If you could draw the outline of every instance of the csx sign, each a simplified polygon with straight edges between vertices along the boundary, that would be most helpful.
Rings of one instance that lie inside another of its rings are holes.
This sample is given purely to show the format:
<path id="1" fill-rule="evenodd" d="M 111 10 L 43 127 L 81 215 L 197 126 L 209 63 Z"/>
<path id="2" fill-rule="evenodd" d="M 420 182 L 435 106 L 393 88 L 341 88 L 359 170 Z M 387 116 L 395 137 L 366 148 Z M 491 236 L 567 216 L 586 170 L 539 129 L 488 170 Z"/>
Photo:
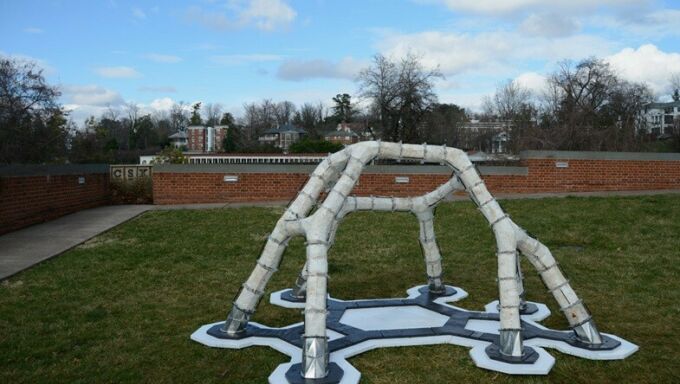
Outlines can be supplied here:
<path id="1" fill-rule="evenodd" d="M 110 175 L 112 180 L 125 181 L 131 181 L 138 178 L 146 177 L 150 177 L 152 172 L 152 166 L 127 165 L 110 165 Z"/>

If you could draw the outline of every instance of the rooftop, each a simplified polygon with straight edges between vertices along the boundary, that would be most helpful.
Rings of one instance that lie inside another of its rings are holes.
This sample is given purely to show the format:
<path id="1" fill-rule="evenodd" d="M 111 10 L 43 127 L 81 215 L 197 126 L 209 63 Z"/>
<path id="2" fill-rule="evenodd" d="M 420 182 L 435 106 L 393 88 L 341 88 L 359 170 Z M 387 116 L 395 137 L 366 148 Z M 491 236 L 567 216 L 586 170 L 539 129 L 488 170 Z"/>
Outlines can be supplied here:
<path id="1" fill-rule="evenodd" d="M 288 133 L 293 132 L 303 134 L 306 132 L 301 128 L 297 127 L 291 124 L 284 124 L 274 128 L 272 128 L 262 133 L 265 134 L 273 134 Z"/>
<path id="2" fill-rule="evenodd" d="M 331 131 L 325 134 L 324 137 L 358 137 L 358 136 L 355 132 L 351 131 L 343 131 L 337 130 L 335 131 Z"/>
<path id="3" fill-rule="evenodd" d="M 182 131 L 179 131 L 169 136 L 169 139 L 186 139 L 188 136 L 186 132 Z"/>
<path id="4" fill-rule="evenodd" d="M 676 107 L 680 108 L 680 99 L 679 101 L 663 102 L 657 102 L 649 103 L 646 107 L 650 109 L 660 109 L 672 107 Z"/>

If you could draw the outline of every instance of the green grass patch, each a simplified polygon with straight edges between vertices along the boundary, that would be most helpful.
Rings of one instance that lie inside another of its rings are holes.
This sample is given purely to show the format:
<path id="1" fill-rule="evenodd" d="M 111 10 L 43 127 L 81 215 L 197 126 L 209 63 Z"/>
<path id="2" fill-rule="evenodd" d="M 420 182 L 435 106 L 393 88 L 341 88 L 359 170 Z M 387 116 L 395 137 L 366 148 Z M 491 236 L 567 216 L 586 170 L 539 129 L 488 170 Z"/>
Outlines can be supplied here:
<path id="1" fill-rule="evenodd" d="M 0 383 L 92 383 L 121 382 L 264 383 L 275 366 L 288 360 L 285 356 L 264 346 L 238 350 L 212 349 L 191 341 L 188 336 L 202 324 L 224 319 L 234 296 L 251 271 L 263 243 L 284 209 L 280 208 L 243 208 L 194 211 L 153 211 L 145 214 L 56 258 L 0 283 Z M 640 351 L 626 360 L 608 362 L 579 359 L 549 350 L 558 361 L 548 377 L 512 377 L 474 367 L 466 348 L 449 345 L 381 349 L 363 354 L 350 360 L 363 374 L 362 383 L 510 382 L 617 383 L 677 383 L 680 377 L 680 334 L 677 322 L 680 315 L 680 195 L 638 197 L 576 198 L 503 201 L 503 206 L 514 220 L 549 246 L 592 312 L 601 331 L 617 334 L 639 345 Z M 330 293 L 344 299 L 404 296 L 406 288 L 426 282 L 419 244 L 417 221 L 411 215 L 398 213 L 358 213 L 350 215 L 340 227 L 335 245 L 330 253 Z M 470 291 L 470 297 L 458 303 L 463 307 L 476 310 L 497 297 L 494 239 L 486 222 L 471 203 L 446 203 L 437 208 L 436 229 L 444 260 L 445 281 Z M 300 238 L 291 241 L 279 271 L 268 286 L 268 292 L 290 287 L 304 261 L 304 244 Z M 543 322 L 548 326 L 566 329 L 567 324 L 528 263 L 523 261 L 528 299 L 547 303 L 554 314 Z M 300 311 L 275 307 L 263 300 L 253 320 L 275 327 L 301 321 Z"/>

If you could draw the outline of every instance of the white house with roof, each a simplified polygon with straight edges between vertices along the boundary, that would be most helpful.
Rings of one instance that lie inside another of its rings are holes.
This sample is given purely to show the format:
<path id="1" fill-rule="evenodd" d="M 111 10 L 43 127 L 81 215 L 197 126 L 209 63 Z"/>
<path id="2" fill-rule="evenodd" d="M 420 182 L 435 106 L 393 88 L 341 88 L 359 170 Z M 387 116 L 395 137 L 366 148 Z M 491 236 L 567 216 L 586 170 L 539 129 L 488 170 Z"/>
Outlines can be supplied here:
<path id="1" fill-rule="evenodd" d="M 267 145 L 271 145 L 275 147 L 280 148 L 287 152 L 290 146 L 291 145 L 306 136 L 306 132 L 302 129 L 291 124 L 284 124 L 274 128 L 270 129 L 264 132 L 259 136 L 258 141 L 260 144 Z"/>
<path id="2" fill-rule="evenodd" d="M 493 154 L 507 152 L 507 145 L 510 140 L 510 133 L 512 126 L 512 121 L 490 121 L 486 122 L 473 119 L 460 125 L 462 146 L 468 148 L 475 147 L 474 143 L 477 138 L 486 136 L 488 139 L 489 149 Z"/>
<path id="3" fill-rule="evenodd" d="M 680 126 L 680 100 L 669 102 L 656 102 L 646 105 L 643 114 L 647 133 L 659 136 L 672 135 L 674 127 Z"/>
<path id="4" fill-rule="evenodd" d="M 324 139 L 327 141 L 339 144 L 350 145 L 359 141 L 359 135 L 355 132 L 351 128 L 350 124 L 346 123 L 339 123 L 334 131 L 329 132 L 324 135 Z"/>
<path id="5" fill-rule="evenodd" d="M 180 148 L 179 149 L 188 147 L 187 146 L 188 140 L 188 136 L 186 132 L 184 131 L 179 131 L 167 137 L 169 138 L 170 144 L 176 148 Z"/>

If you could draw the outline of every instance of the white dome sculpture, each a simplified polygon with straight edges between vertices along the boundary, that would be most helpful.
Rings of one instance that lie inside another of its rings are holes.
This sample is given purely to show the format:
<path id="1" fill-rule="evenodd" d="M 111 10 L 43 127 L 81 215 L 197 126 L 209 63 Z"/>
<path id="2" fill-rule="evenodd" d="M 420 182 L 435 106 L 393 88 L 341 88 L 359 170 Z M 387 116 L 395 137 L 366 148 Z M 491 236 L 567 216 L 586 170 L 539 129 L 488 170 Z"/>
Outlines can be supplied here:
<path id="1" fill-rule="evenodd" d="M 482 317 L 468 320 L 472 327 L 486 327 L 490 324 L 499 325 L 493 342 L 486 341 L 486 354 L 500 364 L 527 364 L 537 359 L 533 349 L 523 345 L 523 331 L 530 327 L 536 338 L 550 339 L 550 335 L 541 335 L 538 327 L 526 326 L 521 315 L 527 313 L 527 304 L 523 299 L 523 286 L 518 257 L 523 253 L 538 272 L 543 282 L 554 297 L 573 331 L 570 335 L 554 336 L 570 341 L 572 347 L 592 351 L 609 351 L 625 347 L 625 353 L 619 352 L 619 359 L 633 352 L 638 348 L 622 339 L 601 335 L 583 302 L 572 288 L 548 248 L 528 234 L 510 219 L 487 189 L 474 166 L 463 151 L 445 146 L 421 145 L 369 141 L 355 144 L 329 156 L 317 166 L 306 184 L 280 218 L 265 245 L 253 271 L 235 300 L 225 323 L 213 326 L 208 334 L 223 340 L 239 340 L 246 337 L 249 320 L 263 295 L 268 282 L 277 269 L 289 240 L 295 236 L 304 236 L 306 243 L 306 263 L 293 290 L 287 292 L 290 301 L 304 301 L 304 330 L 301 343 L 301 353 L 298 376 L 303 379 L 316 379 L 320 382 L 341 382 L 329 376 L 329 345 L 327 321 L 338 323 L 338 319 L 328 319 L 327 296 L 328 250 L 333 244 L 339 223 L 350 212 L 363 210 L 412 212 L 420 222 L 420 239 L 428 279 L 426 289 L 419 292 L 431 298 L 451 296 L 456 290 L 442 282 L 442 265 L 433 225 L 433 210 L 446 196 L 457 190 L 466 191 L 488 222 L 495 236 L 498 262 L 499 314 L 492 323 Z M 365 166 L 376 159 L 408 159 L 448 165 L 454 171 L 451 179 L 431 192 L 419 197 L 358 197 L 350 195 Z M 218 341 L 205 341 L 206 335 L 197 331 L 195 339 L 209 345 L 220 345 Z M 430 312 L 443 310 L 431 304 Z M 327 192 L 322 202 L 318 204 L 322 192 Z M 476 336 L 468 329 L 470 339 Z M 236 344 L 222 344 L 233 347 L 240 347 Z M 504 372 L 515 372 L 507 368 Z"/>

